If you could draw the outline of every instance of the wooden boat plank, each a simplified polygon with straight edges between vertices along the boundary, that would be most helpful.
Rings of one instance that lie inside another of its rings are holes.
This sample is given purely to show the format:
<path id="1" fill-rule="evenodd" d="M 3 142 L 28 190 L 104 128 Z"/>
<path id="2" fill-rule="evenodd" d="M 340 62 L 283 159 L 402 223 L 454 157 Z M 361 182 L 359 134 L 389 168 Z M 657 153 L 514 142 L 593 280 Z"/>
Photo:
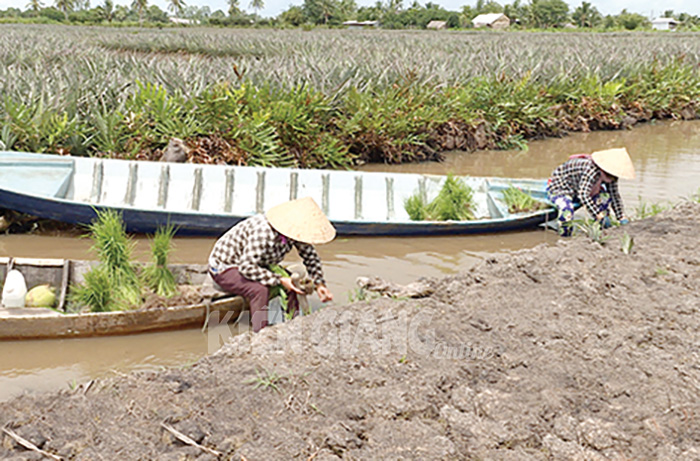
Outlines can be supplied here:
<path id="1" fill-rule="evenodd" d="M 0 340 L 75 338 L 82 337 L 124 335 L 183 328 L 202 325 L 207 317 L 207 308 L 204 303 L 189 306 L 117 312 L 55 315 L 38 314 L 0 317 Z M 241 297 L 229 297 L 212 302 L 209 312 L 233 312 L 231 319 L 235 320 L 246 304 Z"/>

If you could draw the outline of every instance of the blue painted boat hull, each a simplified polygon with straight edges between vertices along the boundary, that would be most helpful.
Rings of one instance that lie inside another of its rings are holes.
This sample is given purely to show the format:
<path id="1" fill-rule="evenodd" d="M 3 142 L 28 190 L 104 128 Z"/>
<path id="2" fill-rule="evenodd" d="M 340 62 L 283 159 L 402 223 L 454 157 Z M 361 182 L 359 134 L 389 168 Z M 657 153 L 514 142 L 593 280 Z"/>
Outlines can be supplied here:
<path id="1" fill-rule="evenodd" d="M 135 206 L 83 201 L 62 197 L 78 186 L 69 184 L 78 173 L 66 170 L 65 174 L 57 174 L 55 184 L 46 179 L 41 186 L 51 193 L 35 194 L 30 190 L 18 190 L 24 186 L 20 180 L 10 188 L 0 181 L 0 207 L 14 210 L 43 218 L 76 224 L 88 224 L 95 218 L 97 209 L 113 209 L 121 212 L 128 231 L 136 233 L 153 233 L 160 227 L 169 224 L 176 226 L 179 235 L 200 236 L 218 236 L 243 219 L 262 211 L 260 203 L 243 213 L 220 213 L 192 210 L 147 209 Z M 390 236 L 409 236 L 452 235 L 513 231 L 535 227 L 557 216 L 551 205 L 547 209 L 530 213 L 509 215 L 500 208 L 503 216 L 469 221 L 448 222 L 398 220 L 342 219 L 326 210 L 339 235 Z M 489 178 L 489 194 L 497 194 L 511 183 L 527 184 L 533 197 L 546 201 L 545 182 L 536 180 L 513 180 Z M 0 178 L 2 178 L 2 169 L 17 157 L 20 161 L 12 166 L 23 169 L 21 159 L 28 158 L 36 162 L 47 158 L 44 169 L 61 170 L 52 166 L 53 159 L 61 159 L 61 167 L 67 164 L 62 157 L 34 154 L 21 154 L 0 152 L 0 162 L 4 157 L 5 164 L 0 163 Z M 379 173 L 333 172 L 319 170 L 306 170 L 301 173 L 308 176 L 312 171 L 331 179 L 337 174 L 354 174 L 355 183 L 376 181 Z M 218 167 L 231 169 L 235 168 L 236 175 L 266 173 L 279 174 L 281 169 L 264 169 L 245 167 Z M 385 181 L 403 181 L 402 174 L 386 174 Z M 324 204 L 324 208 L 332 207 L 325 195 L 316 198 L 317 202 Z M 366 210 L 368 203 L 381 202 L 382 196 L 375 200 L 371 197 L 363 202 Z M 389 209 L 398 214 L 399 205 L 390 204 Z M 327 186 L 323 191 L 332 197 L 333 191 Z M 258 180 L 258 192 L 256 197 L 259 203 L 261 194 Z M 195 165 L 177 165 L 193 168 L 199 168 Z M 357 208 L 357 186 L 355 191 L 355 204 Z M 31 175 L 31 167 L 27 166 L 27 173 Z M 281 196 L 280 202 L 290 198 Z M 130 184 L 135 181 L 129 177 Z M 491 208 L 501 206 L 492 204 Z M 116 160 L 110 162 L 128 162 Z M 157 164 L 162 169 L 164 164 Z M 392 190 L 392 198 L 396 191 Z"/>

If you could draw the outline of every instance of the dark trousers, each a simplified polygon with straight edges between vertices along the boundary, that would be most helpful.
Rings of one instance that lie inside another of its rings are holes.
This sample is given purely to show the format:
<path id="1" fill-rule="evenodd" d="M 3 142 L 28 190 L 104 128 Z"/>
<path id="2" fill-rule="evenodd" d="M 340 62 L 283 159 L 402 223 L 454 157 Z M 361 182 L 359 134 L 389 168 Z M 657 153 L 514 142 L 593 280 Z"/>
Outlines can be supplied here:
<path id="1" fill-rule="evenodd" d="M 250 306 L 251 324 L 255 333 L 268 325 L 268 313 L 269 287 L 259 282 L 253 281 L 246 278 L 239 272 L 237 268 L 233 267 L 212 276 L 215 282 L 225 291 L 246 298 Z M 298 300 L 295 293 L 287 291 L 288 312 L 293 312 L 296 316 L 298 309 Z"/>

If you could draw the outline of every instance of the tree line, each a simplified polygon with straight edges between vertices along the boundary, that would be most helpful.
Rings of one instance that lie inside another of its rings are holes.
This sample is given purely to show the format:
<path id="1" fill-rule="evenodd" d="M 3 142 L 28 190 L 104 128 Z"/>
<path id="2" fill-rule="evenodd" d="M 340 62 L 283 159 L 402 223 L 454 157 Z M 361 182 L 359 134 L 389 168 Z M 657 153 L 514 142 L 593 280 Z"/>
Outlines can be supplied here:
<path id="1" fill-rule="evenodd" d="M 228 9 L 212 11 L 208 6 L 187 6 L 184 0 L 168 0 L 167 12 L 146 0 L 135 0 L 129 5 L 115 5 L 113 0 L 104 0 L 103 4 L 91 7 L 90 0 L 54 0 L 54 4 L 46 5 L 40 0 L 29 0 L 25 9 L 11 8 L 0 10 L 0 20 L 4 22 L 56 22 L 78 24 L 128 25 L 132 24 L 161 26 L 170 23 L 171 16 L 184 19 L 193 24 L 221 26 L 277 26 L 310 27 L 318 26 L 337 27 L 349 20 L 366 21 L 377 21 L 378 26 L 386 29 L 423 28 L 432 20 L 445 21 L 448 28 L 468 28 L 472 26 L 472 19 L 481 14 L 494 13 L 503 13 L 510 19 L 512 28 L 523 29 L 579 28 L 586 29 L 623 29 L 630 30 L 651 28 L 651 22 L 649 18 L 638 13 L 622 10 L 618 15 L 604 15 L 589 2 L 584 1 L 572 10 L 564 0 L 530 0 L 526 3 L 520 0 L 503 5 L 493 0 L 478 0 L 474 6 L 466 5 L 458 11 L 450 11 L 431 1 L 423 5 L 416 0 L 406 6 L 402 0 L 378 0 L 373 6 L 358 6 L 355 0 L 305 0 L 299 5 L 293 5 L 273 18 L 263 18 L 258 14 L 264 7 L 264 0 L 251 0 L 246 9 L 240 4 L 240 0 L 228 0 Z M 676 19 L 681 29 L 700 29 L 700 17 L 668 10 L 659 16 Z"/>

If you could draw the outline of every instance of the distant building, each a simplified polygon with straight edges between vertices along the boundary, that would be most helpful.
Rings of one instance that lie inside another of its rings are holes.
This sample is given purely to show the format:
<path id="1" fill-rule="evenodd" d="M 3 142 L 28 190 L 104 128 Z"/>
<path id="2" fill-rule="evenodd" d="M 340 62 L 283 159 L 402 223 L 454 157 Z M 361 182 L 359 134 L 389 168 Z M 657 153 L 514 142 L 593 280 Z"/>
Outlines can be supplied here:
<path id="1" fill-rule="evenodd" d="M 673 30 L 681 23 L 672 18 L 657 18 L 652 21 L 652 28 L 656 30 Z"/>
<path id="2" fill-rule="evenodd" d="M 375 20 L 373 21 L 358 21 L 352 20 L 343 22 L 343 25 L 350 29 L 354 29 L 375 28 L 379 26 L 379 22 Z"/>
<path id="3" fill-rule="evenodd" d="M 198 23 L 198 21 L 193 19 L 178 18 L 174 17 L 170 17 L 169 20 L 172 23 L 182 25 L 194 25 Z"/>
<path id="4" fill-rule="evenodd" d="M 479 28 L 486 27 L 494 29 L 504 29 L 510 26 L 510 19 L 505 15 L 501 13 L 491 13 L 489 14 L 481 14 L 472 19 L 472 23 L 475 28 Z"/>
<path id="5" fill-rule="evenodd" d="M 432 29 L 437 30 L 446 29 L 447 27 L 447 22 L 445 21 L 431 20 L 426 26 L 427 29 Z"/>

